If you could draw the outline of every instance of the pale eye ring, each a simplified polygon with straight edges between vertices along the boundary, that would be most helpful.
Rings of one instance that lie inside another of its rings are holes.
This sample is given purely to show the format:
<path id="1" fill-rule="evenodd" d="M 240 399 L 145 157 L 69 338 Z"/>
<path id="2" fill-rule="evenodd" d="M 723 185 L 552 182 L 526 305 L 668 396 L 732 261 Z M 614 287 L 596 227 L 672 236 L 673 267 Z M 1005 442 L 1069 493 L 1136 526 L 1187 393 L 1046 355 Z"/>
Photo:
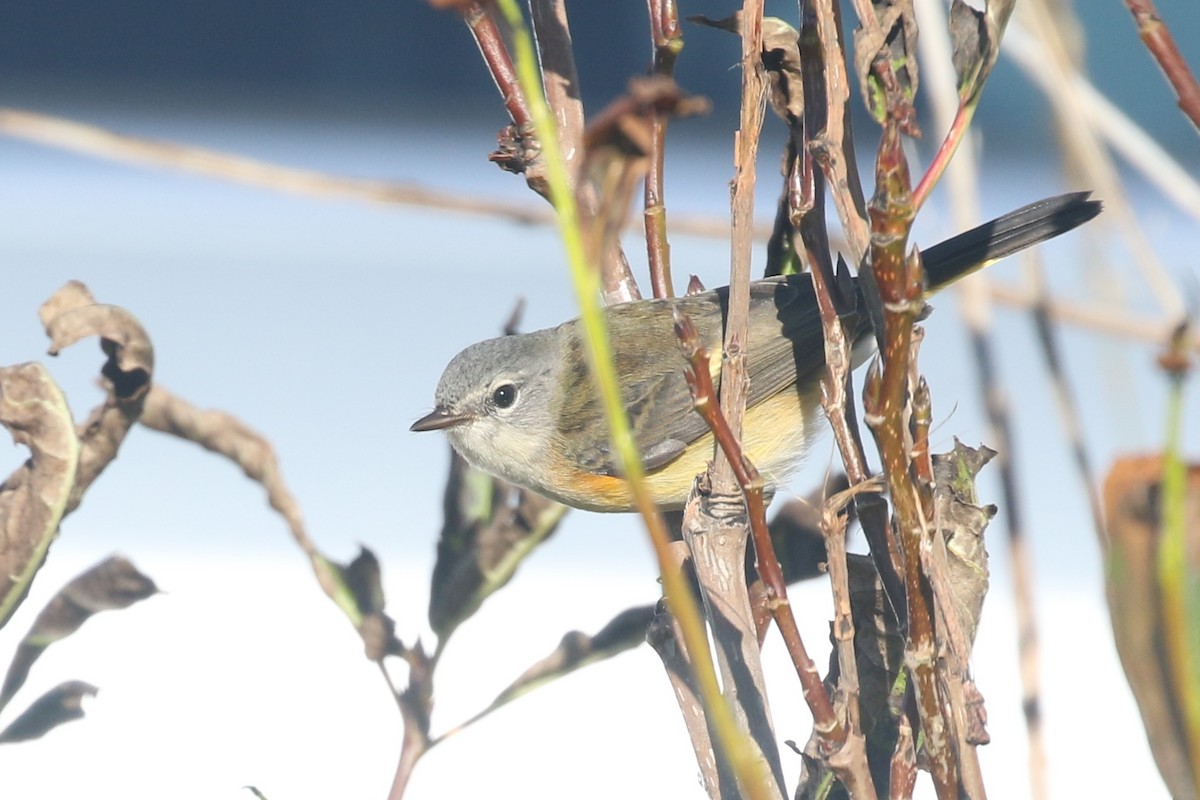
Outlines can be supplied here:
<path id="1" fill-rule="evenodd" d="M 518 392 L 516 386 L 511 383 L 504 383 L 495 388 L 492 394 L 492 402 L 495 407 L 499 409 L 506 409 L 512 406 L 516 401 Z"/>

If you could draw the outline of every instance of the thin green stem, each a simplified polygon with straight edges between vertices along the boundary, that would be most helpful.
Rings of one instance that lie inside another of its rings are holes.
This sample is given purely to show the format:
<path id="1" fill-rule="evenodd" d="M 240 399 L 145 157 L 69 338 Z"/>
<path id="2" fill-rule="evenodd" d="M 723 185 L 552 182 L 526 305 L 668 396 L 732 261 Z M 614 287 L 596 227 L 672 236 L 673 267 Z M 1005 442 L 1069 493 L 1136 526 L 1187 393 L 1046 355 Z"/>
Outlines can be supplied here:
<path id="1" fill-rule="evenodd" d="M 543 94 L 533 43 L 516 0 L 498 0 L 497 4 L 510 28 L 519 80 L 531 111 L 534 128 L 542 147 L 551 201 L 554 206 L 581 315 L 581 322 L 595 380 L 608 421 L 613 450 L 617 454 L 639 510 L 645 520 L 660 566 L 667 602 L 680 625 L 708 719 L 746 795 L 757 800 L 769 799 L 767 779 L 745 735 L 738 729 L 733 714 L 721 693 L 708 644 L 706 630 L 691 590 L 680 571 L 671 562 L 669 537 L 658 509 L 646 490 L 642 464 L 622 402 L 600 297 L 601 288 L 598 271 L 588 260 L 579 214 L 559 146 L 556 128 Z"/>
<path id="2" fill-rule="evenodd" d="M 1167 424 L 1163 460 L 1161 503 L 1161 538 L 1158 550 L 1158 571 L 1166 641 L 1175 691 L 1182 708 L 1188 735 L 1189 756 L 1194 771 L 1200 765 L 1200 635 L 1200 583 L 1188 556 L 1188 535 L 1185 512 L 1187 501 L 1187 468 L 1183 461 L 1179 444 L 1183 433 L 1184 377 L 1181 372 L 1172 375 L 1168 398 Z"/>

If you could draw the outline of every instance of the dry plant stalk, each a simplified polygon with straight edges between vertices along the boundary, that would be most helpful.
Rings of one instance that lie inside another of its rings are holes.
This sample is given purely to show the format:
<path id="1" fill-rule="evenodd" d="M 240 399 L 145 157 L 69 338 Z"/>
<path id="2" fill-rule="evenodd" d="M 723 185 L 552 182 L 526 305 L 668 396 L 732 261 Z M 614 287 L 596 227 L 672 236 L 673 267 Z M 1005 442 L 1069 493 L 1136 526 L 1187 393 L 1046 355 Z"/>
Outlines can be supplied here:
<path id="1" fill-rule="evenodd" d="M 118 134 L 99 127 L 36 112 L 0 107 L 0 134 L 103 159 L 121 161 L 132 165 L 178 170 L 205 177 L 250 185 L 272 191 L 318 197 L 411 206 L 455 213 L 505 219 L 519 224 L 554 225 L 553 211 L 536 206 L 439 190 L 417 184 L 349 178 L 285 166 L 212 150 Z M 1171 327 L 1158 316 L 1137 315 L 1122 307 L 1108 307 L 1066 298 L 1049 298 L 1043 305 L 1055 321 L 1109 334 L 1115 337 L 1160 343 Z M 725 239 L 728 235 L 728 222 L 721 218 L 698 215 L 673 215 L 671 229 L 678 235 Z M 987 288 L 992 301 L 1024 310 L 1043 303 L 1028 288 L 993 283 Z M 767 223 L 756 223 L 753 229 L 754 241 L 767 242 L 777 226 Z M 1158 179 L 1160 186 L 1179 186 L 1187 176 L 1178 172 Z M 846 244 L 832 237 L 829 249 L 844 249 Z M 1196 334 L 1190 346 L 1200 352 L 1200 334 Z M 1140 141 L 1151 142 L 1143 133 Z"/>
<path id="2" fill-rule="evenodd" d="M 691 365 L 686 373 L 696 410 L 709 425 L 719 446 L 733 469 L 746 503 L 746 511 L 754 543 L 757 570 L 767 589 L 766 603 L 781 633 L 814 719 L 814 728 L 822 740 L 822 746 L 843 781 L 855 796 L 869 798 L 874 796 L 864 752 L 855 746 L 862 743 L 855 739 L 847 750 L 847 734 L 799 633 L 766 521 L 762 479 L 754 465 L 744 456 L 739 440 L 725 418 L 718 401 L 709 370 L 709 353 L 700 343 L 699 336 L 690 319 L 676 311 L 675 330 L 685 356 Z"/>
<path id="3" fill-rule="evenodd" d="M 908 233 L 914 211 L 906 163 L 900 144 L 898 124 L 889 121 L 885 126 L 876 173 L 876 194 L 869 208 L 872 220 L 870 266 L 883 308 L 882 369 L 873 363 L 864 390 L 866 421 L 876 438 L 893 506 L 904 563 L 903 577 L 907 602 L 907 631 L 905 662 L 912 676 L 929 766 L 940 799 L 957 798 L 960 773 L 948 736 L 953 730 L 945 718 L 934 663 L 937 656 L 933 599 L 919 555 L 928 540 L 932 509 L 928 496 L 913 480 L 905 412 L 909 397 L 909 364 L 915 323 L 924 307 L 924 279 L 919 258 L 906 252 Z"/>
<path id="4" fill-rule="evenodd" d="M 959 293 L 959 311 L 969 331 L 980 393 L 989 421 L 989 438 L 997 449 L 1012 573 L 1013 601 L 1017 623 L 1017 651 L 1022 690 L 1022 708 L 1027 734 L 1031 800 L 1043 800 L 1047 797 L 1045 744 L 1042 723 L 1040 679 L 1040 643 L 1034 610 L 1032 559 L 1026 540 L 1023 505 L 1017 482 L 1012 411 L 996 372 L 996 349 L 990 335 L 991 278 L 984 272 L 966 278 Z M 960 105 L 953 66 L 953 47 L 946 10 L 940 0 L 918 0 L 916 10 L 924 34 L 920 41 L 923 57 L 941 67 L 925 72 L 938 128 L 951 131 Z M 956 225 L 963 229 L 979 222 L 979 181 L 976 149 L 968 137 L 961 142 L 957 157 L 945 171 Z"/>
<path id="5" fill-rule="evenodd" d="M 540 195 L 550 201 L 550 189 L 540 143 L 535 132 L 528 99 L 518 80 L 508 46 L 501 33 L 492 3 L 463 3 L 459 10 L 478 44 L 486 66 L 503 98 L 513 124 L 499 133 L 497 150 L 489 158 L 504 170 L 525 175 L 527 184 Z M 559 143 L 570 178 L 574 182 L 583 157 L 584 113 L 581 101 L 565 5 L 561 0 L 533 0 L 530 4 L 544 92 L 558 130 Z M 600 266 L 605 302 L 609 304 L 640 299 L 641 294 L 622 249 L 618 245 L 606 250 Z M 582 181 L 576 188 L 577 201 L 584 213 L 593 216 L 602 213 L 601 198 Z"/>
<path id="6" fill-rule="evenodd" d="M 648 264 L 653 296 L 660 298 L 673 296 L 665 199 L 664 158 L 668 115 L 660 113 L 653 118 L 648 170 L 644 181 L 643 204 L 643 225 L 646 239 Z M 675 0 L 649 0 L 651 38 L 654 51 L 652 74 L 672 79 L 675 62 L 683 46 Z"/>
<path id="7" fill-rule="evenodd" d="M 1153 0 L 1124 0 L 1133 16 L 1139 35 L 1149 51 L 1158 63 L 1166 78 L 1178 96 L 1178 106 L 1200 131 L 1200 87 L 1182 55 L 1167 25 L 1158 12 Z"/>
<path id="8" fill-rule="evenodd" d="M 799 158 L 790 169 L 787 186 L 790 224 L 800 234 L 796 243 L 799 259 L 810 266 L 824 333 L 827 375 L 822 376 L 821 403 L 852 486 L 871 480 L 853 405 L 850 342 L 843 320 L 864 312 L 855 308 L 855 289 L 843 262 L 835 272 L 826 231 L 824 199 L 827 185 L 831 191 L 844 229 L 849 231 L 850 252 L 855 264 L 862 264 L 868 246 L 862 190 L 853 160 L 853 144 L 849 134 L 849 94 L 839 29 L 832 4 L 809 1 L 803 5 L 800 41 L 809 44 L 800 50 L 805 102 L 803 118 L 791 122 L 794 138 L 802 142 Z M 887 514 L 886 504 L 877 496 L 865 495 L 856 499 L 857 511 L 887 598 L 897 619 L 905 618 L 905 594 L 900 577 L 902 565 Z"/>

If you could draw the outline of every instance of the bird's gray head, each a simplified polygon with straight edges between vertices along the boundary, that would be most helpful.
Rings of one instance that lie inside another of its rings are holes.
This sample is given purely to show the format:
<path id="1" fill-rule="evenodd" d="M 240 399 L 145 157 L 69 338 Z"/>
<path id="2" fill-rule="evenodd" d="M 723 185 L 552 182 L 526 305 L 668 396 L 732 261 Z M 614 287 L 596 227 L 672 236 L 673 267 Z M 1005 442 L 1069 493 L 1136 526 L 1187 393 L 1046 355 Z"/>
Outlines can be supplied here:
<path id="1" fill-rule="evenodd" d="M 551 414 L 554 379 L 561 356 L 556 337 L 557 328 L 487 340 L 470 346 L 454 357 L 444 371 L 436 389 L 434 410 L 411 426 L 412 431 L 444 430 L 455 449 L 476 467 L 516 484 L 536 488 L 535 467 L 545 455 L 556 426 Z"/>

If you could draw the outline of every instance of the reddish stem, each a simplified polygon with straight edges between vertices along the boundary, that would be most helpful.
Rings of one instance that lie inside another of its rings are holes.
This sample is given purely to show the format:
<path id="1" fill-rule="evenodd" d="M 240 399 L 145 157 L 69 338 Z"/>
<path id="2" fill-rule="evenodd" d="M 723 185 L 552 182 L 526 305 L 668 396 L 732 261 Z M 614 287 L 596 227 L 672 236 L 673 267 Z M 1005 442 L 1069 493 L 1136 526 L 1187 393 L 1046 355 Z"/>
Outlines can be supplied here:
<path id="1" fill-rule="evenodd" d="M 1196 127 L 1200 130 L 1200 87 L 1180 51 L 1169 29 L 1158 13 L 1153 0 L 1126 0 L 1126 4 L 1133 15 L 1140 37 L 1158 63 L 1168 81 L 1177 93 L 1179 107 Z"/>

